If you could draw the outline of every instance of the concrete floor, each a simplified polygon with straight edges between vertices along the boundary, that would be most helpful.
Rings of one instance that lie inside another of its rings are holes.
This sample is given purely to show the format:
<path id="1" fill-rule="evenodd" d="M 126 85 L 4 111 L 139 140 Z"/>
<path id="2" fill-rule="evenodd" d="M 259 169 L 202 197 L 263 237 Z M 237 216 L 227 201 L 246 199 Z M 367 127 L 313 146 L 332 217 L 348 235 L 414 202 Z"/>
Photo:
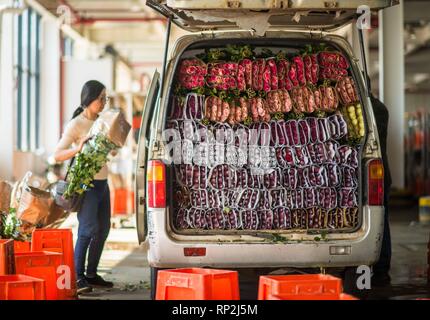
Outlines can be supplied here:
<path id="1" fill-rule="evenodd" d="M 392 280 L 390 285 L 379 287 L 373 287 L 372 290 L 360 292 L 359 297 L 363 299 L 412 299 L 416 297 L 430 297 L 430 287 L 427 283 L 427 245 L 430 234 L 430 226 L 423 226 L 418 223 L 418 208 L 392 208 L 390 220 L 393 250 L 392 255 L 392 267 L 390 273 Z M 81 295 L 79 299 L 128 300 L 149 299 L 150 295 L 149 286 L 149 270 L 146 258 L 146 246 L 138 246 L 135 228 L 112 228 L 100 264 L 99 273 L 108 280 L 115 282 L 115 288 L 108 290 L 95 290 L 92 294 Z M 71 216 L 63 226 L 73 227 L 75 236 L 77 224 L 76 216 Z M 253 285 L 249 285 L 250 290 L 256 289 L 256 281 Z M 255 292 L 250 295 L 255 296 Z"/>
<path id="2" fill-rule="evenodd" d="M 99 267 L 99 274 L 107 280 L 114 282 L 114 288 L 105 290 L 99 289 L 95 289 L 91 294 L 80 295 L 80 299 L 87 300 L 150 300 L 149 270 L 146 257 L 146 251 L 147 249 L 145 245 L 139 246 L 138 243 L 136 229 L 132 228 L 111 228 L 111 230 L 103 252 Z M 76 218 L 76 214 L 72 214 L 61 227 L 71 227 L 76 241 L 78 223 Z"/>

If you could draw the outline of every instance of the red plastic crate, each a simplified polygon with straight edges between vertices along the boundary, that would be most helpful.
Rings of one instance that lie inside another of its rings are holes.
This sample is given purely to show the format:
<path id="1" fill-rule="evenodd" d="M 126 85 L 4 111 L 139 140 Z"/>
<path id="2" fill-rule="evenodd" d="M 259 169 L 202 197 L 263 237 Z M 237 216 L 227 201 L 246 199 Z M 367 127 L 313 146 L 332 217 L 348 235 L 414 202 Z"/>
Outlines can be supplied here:
<path id="1" fill-rule="evenodd" d="M 4 275 L 13 274 L 15 273 L 14 252 L 14 241 L 10 239 L 0 239 L 0 275 Z"/>
<path id="2" fill-rule="evenodd" d="M 57 286 L 57 281 L 60 275 L 57 273 L 58 267 L 62 265 L 62 254 L 54 252 L 27 252 L 23 253 L 15 253 L 15 262 L 17 274 L 22 274 L 45 280 L 45 285 L 46 299 L 51 300 L 65 299 L 66 297 L 64 290 L 59 290 Z"/>
<path id="3" fill-rule="evenodd" d="M 329 298 L 334 298 L 338 296 L 342 293 L 342 280 L 333 276 L 320 274 L 314 274 L 310 275 L 292 275 L 270 276 L 261 276 L 259 282 L 259 287 L 258 300 L 267 300 L 272 296 L 291 296 L 295 295 L 300 297 L 316 295 Z"/>
<path id="4" fill-rule="evenodd" d="M 36 278 L 24 275 L 16 274 L 18 275 L 12 275 L 0 276 L 0 300 L 45 300 L 46 297 L 45 292 L 45 281 L 41 279 Z"/>
<path id="5" fill-rule="evenodd" d="M 134 211 L 134 192 L 125 188 L 119 188 L 114 190 L 111 193 L 112 213 L 115 215 L 119 215 L 124 214 L 124 215 L 133 213 Z"/>
<path id="6" fill-rule="evenodd" d="M 76 278 L 74 260 L 73 234 L 71 229 L 35 229 L 32 234 L 32 240 L 31 251 L 36 252 L 41 251 L 45 251 L 61 253 L 63 254 L 63 261 L 62 263 L 70 268 L 71 282 L 70 289 L 64 289 L 66 296 L 70 299 L 75 299 L 77 295 L 76 290 Z"/>
<path id="7" fill-rule="evenodd" d="M 339 299 L 337 300 L 359 300 L 359 299 L 351 295 L 345 294 L 343 293 L 339 295 Z"/>
<path id="8" fill-rule="evenodd" d="M 132 128 L 135 129 L 139 129 L 141 124 L 141 118 L 143 117 L 139 116 L 133 116 L 132 124 Z"/>
<path id="9" fill-rule="evenodd" d="M 158 272 L 157 281 L 156 300 L 239 300 L 239 296 L 238 273 L 235 271 L 197 268 L 196 268 L 183 269 L 163 270 Z"/>
<path id="10" fill-rule="evenodd" d="M 314 294 L 294 295 L 268 295 L 268 296 L 266 300 L 359 300 L 359 299 L 350 295 L 341 293 L 342 294 L 336 295 L 321 295 L 317 294 L 313 295 Z"/>
<path id="11" fill-rule="evenodd" d="M 30 252 L 31 250 L 31 242 L 23 241 L 19 241 L 15 240 L 14 243 L 14 251 L 15 253 Z"/>

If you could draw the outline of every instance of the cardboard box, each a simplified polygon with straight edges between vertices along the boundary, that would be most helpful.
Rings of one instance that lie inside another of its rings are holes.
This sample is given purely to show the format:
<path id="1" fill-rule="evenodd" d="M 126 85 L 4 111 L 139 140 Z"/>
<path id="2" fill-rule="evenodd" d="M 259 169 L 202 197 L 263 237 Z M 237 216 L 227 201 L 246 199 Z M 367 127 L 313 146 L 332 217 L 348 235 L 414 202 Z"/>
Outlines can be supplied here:
<path id="1" fill-rule="evenodd" d="M 0 212 L 9 212 L 11 201 L 12 185 L 5 181 L 0 181 Z"/>
<path id="2" fill-rule="evenodd" d="M 91 134 L 104 133 L 109 140 L 119 147 L 122 147 L 125 143 L 128 135 L 131 129 L 131 125 L 126 120 L 123 113 L 118 110 L 113 109 L 109 109 L 101 114 L 94 124 L 91 130 Z"/>

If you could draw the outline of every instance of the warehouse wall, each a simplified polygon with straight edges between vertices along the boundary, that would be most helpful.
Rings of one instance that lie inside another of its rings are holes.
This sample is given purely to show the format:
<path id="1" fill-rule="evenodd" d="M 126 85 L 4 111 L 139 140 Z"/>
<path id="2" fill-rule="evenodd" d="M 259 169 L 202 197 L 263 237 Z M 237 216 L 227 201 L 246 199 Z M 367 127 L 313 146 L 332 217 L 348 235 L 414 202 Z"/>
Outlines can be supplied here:
<path id="1" fill-rule="evenodd" d="M 58 23 L 53 20 L 43 20 L 41 56 L 42 57 L 41 66 L 41 91 L 41 131 L 42 145 L 46 153 L 50 155 L 54 151 L 60 135 L 60 50 L 60 32 Z"/>
<path id="2" fill-rule="evenodd" d="M 67 61 L 65 67 L 65 117 L 64 122 L 67 123 L 71 118 L 74 111 L 80 104 L 80 96 L 82 87 L 87 80 L 97 80 L 103 83 L 106 87 L 108 92 L 112 90 L 113 86 L 113 62 L 111 58 L 107 58 L 96 60 L 79 60 L 75 59 Z"/>

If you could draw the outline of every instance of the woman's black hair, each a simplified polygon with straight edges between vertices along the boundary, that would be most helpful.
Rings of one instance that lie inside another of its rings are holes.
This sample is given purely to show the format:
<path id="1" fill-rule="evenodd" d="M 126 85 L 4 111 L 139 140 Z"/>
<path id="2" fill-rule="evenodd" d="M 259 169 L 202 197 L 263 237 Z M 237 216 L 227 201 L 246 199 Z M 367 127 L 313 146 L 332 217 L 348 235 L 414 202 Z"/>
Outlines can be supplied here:
<path id="1" fill-rule="evenodd" d="M 81 104 L 74 112 L 72 118 L 73 119 L 83 112 L 86 107 L 87 107 L 100 96 L 105 87 L 101 82 L 94 80 L 89 80 L 91 81 L 86 82 L 83 87 L 81 93 Z"/>

